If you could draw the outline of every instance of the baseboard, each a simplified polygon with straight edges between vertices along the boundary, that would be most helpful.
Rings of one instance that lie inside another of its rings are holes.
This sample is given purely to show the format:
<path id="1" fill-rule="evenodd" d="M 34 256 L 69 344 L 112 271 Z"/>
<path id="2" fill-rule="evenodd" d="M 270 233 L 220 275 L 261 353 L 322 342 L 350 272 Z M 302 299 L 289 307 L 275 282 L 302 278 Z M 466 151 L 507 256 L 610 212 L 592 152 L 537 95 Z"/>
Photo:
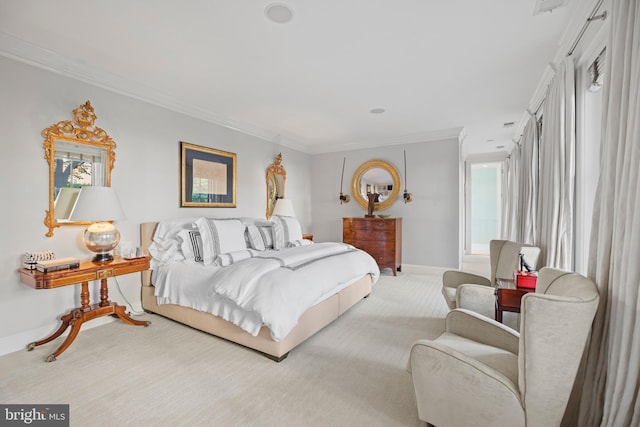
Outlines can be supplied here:
<path id="1" fill-rule="evenodd" d="M 39 328 L 21 332 L 17 334 L 0 338 L 0 356 L 19 351 L 25 351 L 28 344 L 42 339 L 52 334 L 59 326 L 60 322 L 44 326 Z M 80 333 L 85 330 L 112 322 L 117 320 L 109 316 L 93 319 L 91 322 L 83 323 Z M 44 347 L 48 346 L 52 347 L 49 352 L 43 353 L 43 358 L 52 353 L 55 349 L 50 342 L 44 345 Z M 64 336 L 68 335 L 69 328 L 63 335 Z"/>

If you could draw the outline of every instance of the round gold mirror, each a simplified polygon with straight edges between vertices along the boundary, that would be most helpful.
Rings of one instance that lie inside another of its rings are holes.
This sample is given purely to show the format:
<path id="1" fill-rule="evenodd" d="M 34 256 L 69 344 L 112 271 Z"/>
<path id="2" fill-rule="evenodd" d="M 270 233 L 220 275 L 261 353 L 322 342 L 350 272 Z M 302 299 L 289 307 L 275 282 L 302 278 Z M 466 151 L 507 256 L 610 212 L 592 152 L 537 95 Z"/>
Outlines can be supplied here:
<path id="1" fill-rule="evenodd" d="M 374 211 L 382 210 L 386 209 L 392 205 L 400 193 L 400 177 L 398 172 L 394 166 L 388 162 L 381 160 L 371 160 L 362 164 L 354 173 L 352 181 L 352 195 L 356 202 L 364 209 L 368 209 L 369 199 L 367 194 L 378 194 L 378 200 L 374 206 Z"/>

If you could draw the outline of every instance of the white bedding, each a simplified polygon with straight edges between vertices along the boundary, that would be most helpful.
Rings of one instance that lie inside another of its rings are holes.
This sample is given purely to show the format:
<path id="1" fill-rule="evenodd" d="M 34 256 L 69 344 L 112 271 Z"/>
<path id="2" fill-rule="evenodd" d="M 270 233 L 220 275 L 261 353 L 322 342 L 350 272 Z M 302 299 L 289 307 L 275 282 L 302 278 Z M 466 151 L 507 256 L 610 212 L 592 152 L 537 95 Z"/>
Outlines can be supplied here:
<path id="1" fill-rule="evenodd" d="M 153 281 L 158 304 L 176 304 L 211 313 L 235 324 L 253 335 L 257 335 L 263 325 L 268 326 L 275 341 L 281 341 L 296 325 L 300 316 L 309 308 L 348 286 L 366 274 L 371 274 L 374 284 L 379 278 L 379 269 L 374 259 L 366 253 L 343 243 L 326 242 L 274 251 L 264 251 L 255 257 L 237 262 L 225 267 L 186 261 L 158 263 L 153 272 Z"/>

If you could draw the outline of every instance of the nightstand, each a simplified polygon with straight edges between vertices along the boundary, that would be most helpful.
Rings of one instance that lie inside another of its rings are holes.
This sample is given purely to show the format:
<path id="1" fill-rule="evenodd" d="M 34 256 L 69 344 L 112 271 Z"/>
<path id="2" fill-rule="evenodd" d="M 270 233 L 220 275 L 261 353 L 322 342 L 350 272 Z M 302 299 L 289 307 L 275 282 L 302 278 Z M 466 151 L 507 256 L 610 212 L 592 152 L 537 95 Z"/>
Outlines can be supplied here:
<path id="1" fill-rule="evenodd" d="M 152 322 L 134 320 L 126 312 L 126 307 L 109 301 L 107 280 L 109 278 L 131 273 L 140 272 L 149 269 L 149 257 L 130 259 L 115 257 L 113 261 L 102 263 L 95 263 L 89 260 L 81 262 L 78 268 L 45 273 L 23 268 L 19 269 L 21 282 L 35 289 L 49 289 L 71 285 L 81 284 L 80 307 L 74 309 L 61 317 L 62 324 L 52 335 L 39 341 L 28 344 L 27 348 L 30 352 L 37 346 L 45 344 L 61 336 L 70 325 L 71 329 L 61 346 L 46 358 L 47 363 L 53 361 L 70 346 L 78 334 L 83 323 L 96 318 L 109 315 L 119 318 L 127 324 L 142 326 L 147 326 Z M 88 281 L 101 280 L 100 295 L 100 302 L 91 306 Z"/>
<path id="2" fill-rule="evenodd" d="M 313 234 L 303 234 L 302 237 L 303 239 L 313 241 Z"/>

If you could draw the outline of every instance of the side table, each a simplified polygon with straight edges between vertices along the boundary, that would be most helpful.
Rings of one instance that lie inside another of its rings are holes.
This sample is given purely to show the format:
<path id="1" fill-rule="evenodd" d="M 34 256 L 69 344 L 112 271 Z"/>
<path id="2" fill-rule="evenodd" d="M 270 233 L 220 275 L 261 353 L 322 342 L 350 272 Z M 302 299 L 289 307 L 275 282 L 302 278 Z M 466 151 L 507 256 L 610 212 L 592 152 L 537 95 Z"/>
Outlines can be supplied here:
<path id="1" fill-rule="evenodd" d="M 89 260 L 81 262 L 78 268 L 63 270 L 47 273 L 21 268 L 19 270 L 21 282 L 35 289 L 50 289 L 70 285 L 81 284 L 80 307 L 74 309 L 61 317 L 62 324 L 53 334 L 41 340 L 28 344 L 27 348 L 30 352 L 36 347 L 47 343 L 61 336 L 67 328 L 71 327 L 69 334 L 59 348 L 46 358 L 47 363 L 53 361 L 70 346 L 77 336 L 83 323 L 96 318 L 108 315 L 118 318 L 128 324 L 142 326 L 149 326 L 151 321 L 139 321 L 131 318 L 126 312 L 126 307 L 109 301 L 107 279 L 111 277 L 149 270 L 149 257 L 144 257 L 133 259 L 126 259 L 116 256 L 113 261 L 102 263 L 95 263 Z M 100 302 L 91 306 L 88 282 L 100 279 Z"/>
<path id="2" fill-rule="evenodd" d="M 502 323 L 503 317 L 503 311 L 520 313 L 521 304 L 521 300 L 524 295 L 530 292 L 535 292 L 535 289 L 523 288 L 512 288 L 498 287 L 496 290 L 495 320 Z"/>

